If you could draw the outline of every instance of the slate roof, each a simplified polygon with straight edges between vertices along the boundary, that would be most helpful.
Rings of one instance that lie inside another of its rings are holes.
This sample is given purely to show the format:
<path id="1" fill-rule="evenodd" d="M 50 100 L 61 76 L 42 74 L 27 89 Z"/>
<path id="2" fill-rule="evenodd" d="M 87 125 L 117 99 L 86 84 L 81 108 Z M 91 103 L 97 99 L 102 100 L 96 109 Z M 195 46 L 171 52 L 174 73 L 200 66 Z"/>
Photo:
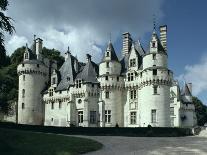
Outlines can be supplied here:
<path id="1" fill-rule="evenodd" d="M 145 51 L 142 46 L 139 40 L 137 41 L 139 42 L 135 42 L 134 45 L 134 46 L 136 50 L 139 54 L 141 56 L 145 55 Z"/>
<path id="2" fill-rule="evenodd" d="M 81 72 L 77 75 L 76 79 L 81 79 L 85 82 L 94 83 L 98 83 L 97 79 L 98 73 L 98 65 L 91 61 L 88 61 Z"/>
<path id="3" fill-rule="evenodd" d="M 105 52 L 110 52 L 111 54 L 110 60 L 119 61 L 114 49 L 114 48 L 111 42 L 110 41 Z M 102 60 L 103 61 L 107 60 L 104 58 L 106 58 L 104 53 Z"/>
<path id="4" fill-rule="evenodd" d="M 74 67 L 74 57 L 73 57 L 70 55 L 66 60 L 61 67 L 59 71 L 60 73 L 61 79 L 59 84 L 58 85 L 56 90 L 58 91 L 59 90 L 64 90 L 68 89 L 69 86 L 74 84 L 74 80 L 76 73 Z"/>
<path id="5" fill-rule="evenodd" d="M 187 84 L 186 83 L 183 89 L 182 88 L 182 93 L 180 94 L 187 96 L 192 96 L 192 95 L 189 88 Z"/>

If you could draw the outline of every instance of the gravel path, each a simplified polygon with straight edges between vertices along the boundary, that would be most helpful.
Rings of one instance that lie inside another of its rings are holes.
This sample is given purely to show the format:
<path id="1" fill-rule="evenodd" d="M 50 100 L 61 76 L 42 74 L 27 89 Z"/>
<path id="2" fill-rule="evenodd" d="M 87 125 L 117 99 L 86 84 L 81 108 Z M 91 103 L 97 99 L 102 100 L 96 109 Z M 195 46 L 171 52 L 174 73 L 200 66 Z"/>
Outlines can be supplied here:
<path id="1" fill-rule="evenodd" d="M 196 136 L 192 137 L 163 137 L 165 138 L 157 137 L 127 137 L 95 136 L 81 136 L 101 142 L 104 146 L 101 150 L 89 153 L 86 155 L 207 155 L 207 137 Z"/>

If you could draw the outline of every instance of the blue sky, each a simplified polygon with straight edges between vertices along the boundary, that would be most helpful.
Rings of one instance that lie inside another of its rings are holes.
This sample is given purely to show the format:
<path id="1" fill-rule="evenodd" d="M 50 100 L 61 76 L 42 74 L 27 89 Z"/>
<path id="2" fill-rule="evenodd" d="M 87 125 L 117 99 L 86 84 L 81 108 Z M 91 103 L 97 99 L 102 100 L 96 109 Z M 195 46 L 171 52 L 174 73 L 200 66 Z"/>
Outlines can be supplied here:
<path id="1" fill-rule="evenodd" d="M 89 53 L 93 56 L 92 59 L 99 62 L 103 52 L 109 39 L 109 33 L 111 33 L 116 52 L 119 56 L 122 47 L 121 34 L 126 31 L 130 32 L 135 40 L 140 39 L 144 47 L 148 47 L 153 27 L 153 14 L 156 15 L 157 30 L 160 25 L 168 25 L 168 45 L 169 67 L 174 73 L 175 78 L 179 79 L 181 83 L 185 80 L 193 83 L 193 94 L 197 96 L 207 105 L 207 41 L 206 37 L 207 33 L 207 22 L 206 18 L 207 12 L 206 8 L 207 4 L 207 0 L 200 0 L 196 1 L 190 0 L 109 0 L 102 1 L 92 0 L 75 0 L 62 0 L 58 1 L 54 0 L 36 0 L 34 1 L 22 0 L 20 1 L 10 1 L 9 9 L 7 13 L 15 20 L 16 35 L 6 37 L 6 44 L 9 55 L 17 48 L 27 43 L 31 45 L 33 36 L 35 34 L 44 40 L 44 46 L 51 48 L 56 48 L 64 53 L 69 45 L 73 55 L 77 55 L 81 61 L 85 61 L 85 54 Z"/>

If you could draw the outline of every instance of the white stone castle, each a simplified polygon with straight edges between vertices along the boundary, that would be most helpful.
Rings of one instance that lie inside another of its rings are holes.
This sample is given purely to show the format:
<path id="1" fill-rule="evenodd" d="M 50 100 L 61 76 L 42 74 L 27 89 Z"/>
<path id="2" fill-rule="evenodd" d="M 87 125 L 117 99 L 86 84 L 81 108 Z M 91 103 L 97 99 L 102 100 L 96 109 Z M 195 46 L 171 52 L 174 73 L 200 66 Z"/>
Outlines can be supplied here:
<path id="1" fill-rule="evenodd" d="M 160 40 L 154 28 L 150 42 L 149 49 L 145 51 L 139 41 L 134 43 L 129 32 L 123 34 L 123 47 L 122 51 L 123 57 L 120 61 L 117 56 L 111 42 L 110 41 L 103 55 L 102 61 L 98 64 L 94 63 L 91 59 L 91 55 L 87 54 L 87 59 L 85 63 L 79 62 L 77 58 L 71 55 L 69 48 L 65 55 L 65 61 L 61 68 L 57 71 L 57 62 L 46 59 L 42 55 L 42 40 L 39 38 L 34 40 L 34 43 L 31 48 L 26 47 L 23 62 L 18 66 L 17 70 L 19 77 L 18 114 L 18 123 L 23 124 L 70 127 L 71 126 L 94 127 L 145 127 L 149 125 L 156 127 L 192 127 L 196 125 L 195 107 L 192 103 L 192 83 L 186 83 L 182 89 L 173 78 L 173 72 L 168 69 L 167 34 L 167 26 L 160 26 Z"/>

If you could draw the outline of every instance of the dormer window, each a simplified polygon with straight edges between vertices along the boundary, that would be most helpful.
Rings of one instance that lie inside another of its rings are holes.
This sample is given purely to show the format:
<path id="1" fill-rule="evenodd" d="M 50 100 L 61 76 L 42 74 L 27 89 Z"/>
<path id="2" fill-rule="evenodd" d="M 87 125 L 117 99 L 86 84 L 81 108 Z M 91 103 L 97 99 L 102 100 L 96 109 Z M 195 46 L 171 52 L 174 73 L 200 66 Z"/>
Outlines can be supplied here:
<path id="1" fill-rule="evenodd" d="M 25 53 L 25 59 L 29 59 L 29 54 L 27 53 Z"/>
<path id="2" fill-rule="evenodd" d="M 49 95 L 50 97 L 53 96 L 53 89 L 50 89 L 49 91 Z"/>
<path id="3" fill-rule="evenodd" d="M 130 67 L 135 67 L 136 65 L 136 59 L 130 59 Z"/>
<path id="4" fill-rule="evenodd" d="M 106 55 L 106 57 L 109 57 L 109 52 L 107 52 Z"/>
<path id="5" fill-rule="evenodd" d="M 81 85 L 82 81 L 80 80 L 76 80 L 76 88 L 81 88 Z"/>
<path id="6" fill-rule="evenodd" d="M 55 84 L 56 82 L 56 78 L 52 78 L 52 84 Z"/>
<path id="7" fill-rule="evenodd" d="M 152 42 L 152 47 L 155 48 L 156 47 L 155 44 L 156 46 L 155 42 Z"/>

